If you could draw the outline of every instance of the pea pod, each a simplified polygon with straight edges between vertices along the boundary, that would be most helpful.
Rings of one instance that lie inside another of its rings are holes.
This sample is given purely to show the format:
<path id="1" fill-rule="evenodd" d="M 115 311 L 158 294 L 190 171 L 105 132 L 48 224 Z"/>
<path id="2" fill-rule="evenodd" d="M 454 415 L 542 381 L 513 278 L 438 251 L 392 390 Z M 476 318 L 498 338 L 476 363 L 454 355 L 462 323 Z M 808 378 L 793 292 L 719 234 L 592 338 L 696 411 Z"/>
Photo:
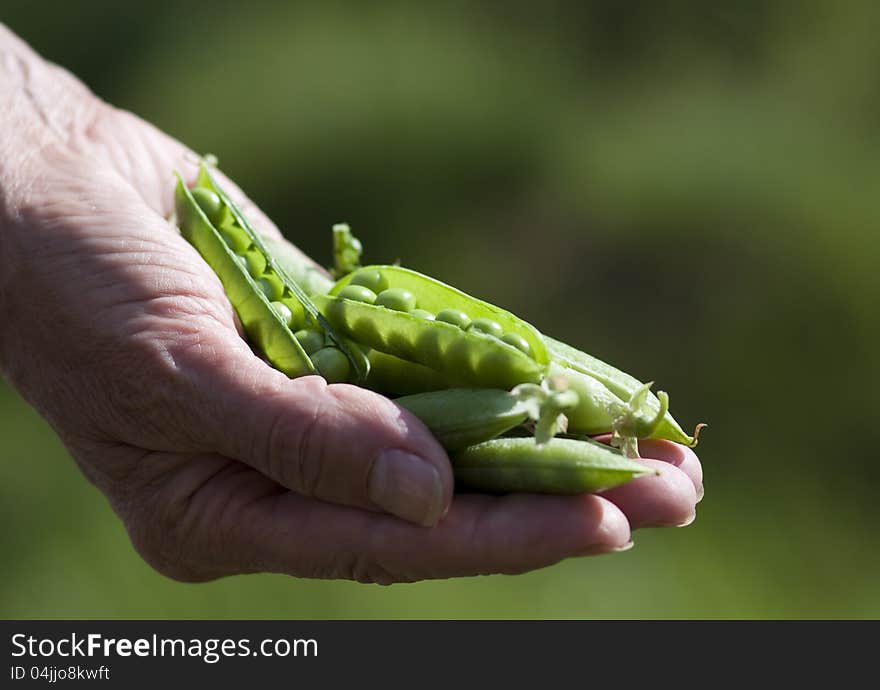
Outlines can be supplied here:
<path id="1" fill-rule="evenodd" d="M 445 389 L 449 387 L 447 380 L 439 373 L 423 365 L 398 358 L 391 355 L 374 350 L 369 353 L 370 367 L 369 374 L 364 384 L 369 389 L 388 395 L 401 396 Z"/>
<path id="2" fill-rule="evenodd" d="M 468 447 L 450 455 L 457 484 L 481 491 L 574 494 L 604 490 L 627 482 L 636 477 L 654 473 L 651 469 L 625 457 L 618 451 L 593 441 L 556 438 L 541 446 L 528 437 L 496 438 Z"/>
<path id="3" fill-rule="evenodd" d="M 414 414 L 426 425 L 446 450 L 458 450 L 474 444 L 494 438 L 526 421 L 528 413 L 521 402 L 507 391 L 499 389 L 449 389 L 435 392 L 418 394 L 397 398 L 395 402 Z"/>
<path id="4" fill-rule="evenodd" d="M 554 362 L 568 369 L 588 375 L 603 385 L 621 400 L 629 400 L 644 384 L 633 377 L 590 355 L 559 341 L 544 335 L 543 339 Z M 651 432 L 650 437 L 665 439 L 693 447 L 697 445 L 699 433 L 705 424 L 698 424 L 692 436 L 687 434 L 667 410 L 668 402 L 664 403 L 660 398 L 648 392 L 644 404 L 646 412 L 655 415 L 662 413 L 662 417 Z"/>
<path id="5" fill-rule="evenodd" d="M 182 235 L 196 248 L 218 276 L 249 337 L 262 351 L 273 366 L 292 377 L 316 373 L 315 365 L 293 334 L 307 322 L 323 330 L 350 363 L 356 381 L 366 379 L 369 363 L 364 354 L 335 333 L 299 284 L 292 279 L 267 249 L 263 239 L 250 225 L 246 218 L 214 179 L 204 162 L 200 168 L 196 189 L 190 191 L 178 174 L 175 195 L 176 212 Z M 334 373 L 344 372 L 347 378 L 349 368 L 340 366 L 338 357 L 324 357 L 333 363 Z"/>
<path id="6" fill-rule="evenodd" d="M 595 378 L 576 370 L 564 367 L 556 362 L 550 364 L 550 376 L 564 380 L 564 385 L 576 393 L 578 397 L 578 404 L 567 411 L 569 433 L 591 435 L 612 432 L 612 445 L 621 449 L 626 456 L 632 458 L 639 458 L 637 439 L 650 437 L 665 417 L 668 409 L 668 395 L 662 391 L 657 394 L 660 402 L 659 410 L 654 411 L 648 406 L 651 384 L 641 384 L 627 400 L 621 400 L 608 388 Z"/>
<path id="7" fill-rule="evenodd" d="M 225 292 L 236 311 L 246 332 L 274 366 L 289 376 L 293 377 L 315 373 L 313 365 L 293 335 L 290 325 L 286 324 L 258 283 L 238 257 L 231 244 L 211 222 L 178 175 L 175 197 L 176 212 L 182 235 L 196 248 L 223 283 Z M 238 236 L 247 236 L 245 229 L 231 223 L 226 226 Z M 200 187 L 204 189 L 205 180 L 200 177 Z M 251 248 L 252 243 L 247 243 L 244 252 Z M 292 290 L 288 296 L 294 298 Z"/>
<path id="8" fill-rule="evenodd" d="M 373 349 L 424 365 L 442 374 L 450 386 L 508 388 L 524 382 L 540 383 L 546 372 L 549 356 L 540 334 L 534 327 L 504 310 L 470 296 L 441 282 L 417 272 L 397 266 L 380 265 L 365 267 L 340 279 L 328 295 L 317 295 L 314 299 L 331 324 L 346 336 Z M 461 310 L 472 318 L 495 322 L 504 333 L 513 333 L 527 343 L 529 353 L 479 329 L 466 329 L 438 320 L 430 320 L 406 310 L 344 298 L 338 294 L 350 284 L 369 272 L 378 274 L 387 286 L 382 294 L 398 291 L 396 298 L 406 291 L 416 298 L 418 309 L 433 313 L 451 309 Z"/>
<path id="9" fill-rule="evenodd" d="M 577 403 L 577 397 L 568 392 L 557 392 L 531 384 L 524 384 L 509 392 L 501 389 L 451 389 L 400 397 L 394 401 L 411 412 L 424 422 L 445 449 L 458 450 L 496 437 L 531 419 L 542 429 L 531 442 L 546 443 L 556 432 L 565 430 L 564 411 Z"/>

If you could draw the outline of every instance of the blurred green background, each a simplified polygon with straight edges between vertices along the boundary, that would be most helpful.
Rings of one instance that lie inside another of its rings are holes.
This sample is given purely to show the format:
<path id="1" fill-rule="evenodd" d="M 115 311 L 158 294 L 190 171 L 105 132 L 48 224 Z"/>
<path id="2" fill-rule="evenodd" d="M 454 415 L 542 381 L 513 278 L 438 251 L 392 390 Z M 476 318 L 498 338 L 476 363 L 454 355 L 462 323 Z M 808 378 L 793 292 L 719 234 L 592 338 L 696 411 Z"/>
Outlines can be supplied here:
<path id="1" fill-rule="evenodd" d="M 299 3 L 51 2 L 4 0 L 0 19 L 47 57 L 77 73 L 103 98 L 139 114 L 199 151 L 217 153 L 222 166 L 300 247 L 327 263 L 331 223 L 347 220 L 366 245 L 368 261 L 401 261 L 519 313 L 539 327 L 671 392 L 674 414 L 685 426 L 710 421 L 700 448 L 708 489 L 695 523 L 687 529 L 637 531 L 635 550 L 611 557 L 573 560 L 525 576 L 472 578 L 386 587 L 252 575 L 199 585 L 177 584 L 156 574 L 138 558 L 102 496 L 83 479 L 47 425 L 7 387 L 0 387 L 0 548 L 5 566 L 0 589 L 0 615 L 7 617 L 318 617 L 323 618 L 880 617 L 877 384 L 880 151 L 880 58 L 876 2 L 595 2 Z"/>

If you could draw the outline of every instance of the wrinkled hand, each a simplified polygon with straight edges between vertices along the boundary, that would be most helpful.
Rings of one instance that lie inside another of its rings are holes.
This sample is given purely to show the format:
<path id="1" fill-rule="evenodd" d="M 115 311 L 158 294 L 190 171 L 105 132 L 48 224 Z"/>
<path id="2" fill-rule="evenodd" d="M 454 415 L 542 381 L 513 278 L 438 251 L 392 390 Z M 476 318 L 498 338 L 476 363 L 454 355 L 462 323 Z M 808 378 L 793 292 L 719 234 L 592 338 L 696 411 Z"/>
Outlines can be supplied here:
<path id="1" fill-rule="evenodd" d="M 0 366 L 4 375 L 53 426 L 87 477 L 105 493 L 142 556 L 161 573 L 191 582 L 244 572 L 270 571 L 308 577 L 345 578 L 382 583 L 497 572 L 514 573 L 548 565 L 567 557 L 620 550 L 630 546 L 630 528 L 691 521 L 702 482 L 699 462 L 691 451 L 666 441 L 641 446 L 663 474 L 639 479 L 601 496 L 452 495 L 452 474 L 446 454 L 420 422 L 383 397 L 349 385 L 328 385 L 316 375 L 292 381 L 257 358 L 238 334 L 233 311 L 212 271 L 165 220 L 172 208 L 173 169 L 194 180 L 197 156 L 138 118 L 102 103 L 68 73 L 46 63 L 0 24 Z M 235 190 L 238 200 L 263 233 L 278 235 L 278 230 Z"/>

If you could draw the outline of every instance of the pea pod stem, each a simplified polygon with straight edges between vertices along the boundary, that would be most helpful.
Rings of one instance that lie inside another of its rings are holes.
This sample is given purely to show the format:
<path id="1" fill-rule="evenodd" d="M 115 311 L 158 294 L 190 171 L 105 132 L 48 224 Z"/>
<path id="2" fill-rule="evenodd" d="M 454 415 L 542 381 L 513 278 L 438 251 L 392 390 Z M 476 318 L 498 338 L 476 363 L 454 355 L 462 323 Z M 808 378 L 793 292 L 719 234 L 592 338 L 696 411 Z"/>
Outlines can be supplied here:
<path id="1" fill-rule="evenodd" d="M 445 449 L 453 451 L 494 438 L 520 425 L 529 419 L 536 423 L 536 438 L 531 442 L 540 445 L 547 444 L 556 433 L 565 431 L 566 425 L 563 411 L 576 404 L 578 397 L 571 391 L 557 391 L 535 384 L 523 384 L 509 392 L 501 389 L 449 389 L 400 397 L 395 402 L 417 416 L 431 431 Z"/>
<path id="2" fill-rule="evenodd" d="M 360 259 L 363 247 L 361 242 L 353 234 L 347 224 L 339 223 L 332 226 L 333 240 L 334 266 L 330 274 L 337 279 L 342 278 L 360 267 Z"/>
<path id="3" fill-rule="evenodd" d="M 630 375 L 590 355 L 544 334 L 543 339 L 553 361 L 560 366 L 591 377 L 602 384 L 621 400 L 629 400 L 644 384 Z M 659 397 L 649 393 L 645 396 L 644 407 L 649 412 L 658 413 L 664 406 L 667 408 L 652 432 L 650 437 L 666 439 L 692 447 L 696 446 L 700 431 L 706 424 L 698 424 L 695 429 L 693 435 L 688 435 L 668 411 L 668 398 L 665 403 Z"/>
<path id="4" fill-rule="evenodd" d="M 661 390 L 657 395 L 661 404 L 659 409 L 652 419 L 645 421 L 643 414 L 646 400 L 653 382 L 648 382 L 639 388 L 622 407 L 612 423 L 612 430 L 611 445 L 619 449 L 628 458 L 639 458 L 638 443 L 639 438 L 649 437 L 661 422 L 668 411 L 668 395 Z"/>
<path id="5" fill-rule="evenodd" d="M 515 387 L 511 392 L 520 402 L 528 412 L 529 417 L 534 423 L 534 429 L 535 441 L 538 446 L 548 443 L 558 433 L 565 433 L 568 428 L 568 419 L 565 412 L 577 407 L 579 400 L 578 394 L 574 391 L 569 389 L 565 380 L 554 378 L 547 378 L 540 385 L 534 384 L 521 384 Z"/>

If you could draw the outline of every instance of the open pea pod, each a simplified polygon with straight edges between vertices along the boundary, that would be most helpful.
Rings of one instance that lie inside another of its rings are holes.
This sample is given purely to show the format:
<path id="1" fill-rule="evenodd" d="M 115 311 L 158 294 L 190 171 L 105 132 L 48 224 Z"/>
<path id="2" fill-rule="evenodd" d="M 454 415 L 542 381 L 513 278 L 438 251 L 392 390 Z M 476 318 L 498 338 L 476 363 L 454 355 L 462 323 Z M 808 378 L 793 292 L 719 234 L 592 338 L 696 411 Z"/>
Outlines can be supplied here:
<path id="1" fill-rule="evenodd" d="M 324 331 L 351 363 L 357 380 L 365 380 L 369 366 L 366 356 L 359 348 L 349 346 L 332 329 L 299 284 L 293 280 L 276 260 L 242 213 L 216 181 L 204 162 L 200 168 L 196 188 L 189 190 L 178 174 L 175 192 L 175 206 L 181 233 L 198 251 L 218 276 L 248 336 L 259 348 L 274 367 L 291 377 L 317 373 L 315 365 L 293 333 L 307 325 Z"/>
<path id="2" fill-rule="evenodd" d="M 450 386 L 500 388 L 509 389 L 520 383 L 539 383 L 545 375 L 550 359 L 541 335 L 534 327 L 510 313 L 418 272 L 397 266 L 379 265 L 361 268 L 338 281 L 328 295 L 315 295 L 314 300 L 333 327 L 356 342 L 402 359 L 421 364 L 440 373 Z M 342 291 L 361 275 L 377 274 L 383 290 L 406 290 L 416 297 L 418 310 L 401 310 L 346 297 Z M 464 313 L 472 321 L 494 322 L 500 329 L 496 335 L 425 317 L 424 312 L 435 314 L 444 310 L 456 310 Z M 521 343 L 519 348 L 501 339 L 502 335 Z"/>
<path id="3" fill-rule="evenodd" d="M 195 247 L 221 280 L 227 296 L 235 309 L 246 332 L 274 366 L 289 376 L 294 377 L 315 373 L 314 367 L 283 317 L 270 301 L 233 249 L 210 221 L 179 176 L 175 192 L 176 212 L 182 235 Z M 242 251 L 248 251 L 251 247 L 242 240 Z M 287 298 L 295 297 L 290 293 Z M 283 288 L 279 297 L 283 296 Z"/>
<path id="4" fill-rule="evenodd" d="M 542 336 L 553 361 L 560 366 L 588 375 L 602 384 L 612 393 L 623 401 L 629 400 L 646 386 L 630 375 L 590 355 L 562 342 L 546 336 Z M 669 440 L 693 447 L 697 445 L 699 433 L 704 424 L 698 424 L 692 436 L 687 434 L 667 410 L 668 400 L 662 400 L 648 391 L 642 402 L 645 410 L 650 416 L 658 415 L 662 416 L 652 427 L 649 437 Z"/>

